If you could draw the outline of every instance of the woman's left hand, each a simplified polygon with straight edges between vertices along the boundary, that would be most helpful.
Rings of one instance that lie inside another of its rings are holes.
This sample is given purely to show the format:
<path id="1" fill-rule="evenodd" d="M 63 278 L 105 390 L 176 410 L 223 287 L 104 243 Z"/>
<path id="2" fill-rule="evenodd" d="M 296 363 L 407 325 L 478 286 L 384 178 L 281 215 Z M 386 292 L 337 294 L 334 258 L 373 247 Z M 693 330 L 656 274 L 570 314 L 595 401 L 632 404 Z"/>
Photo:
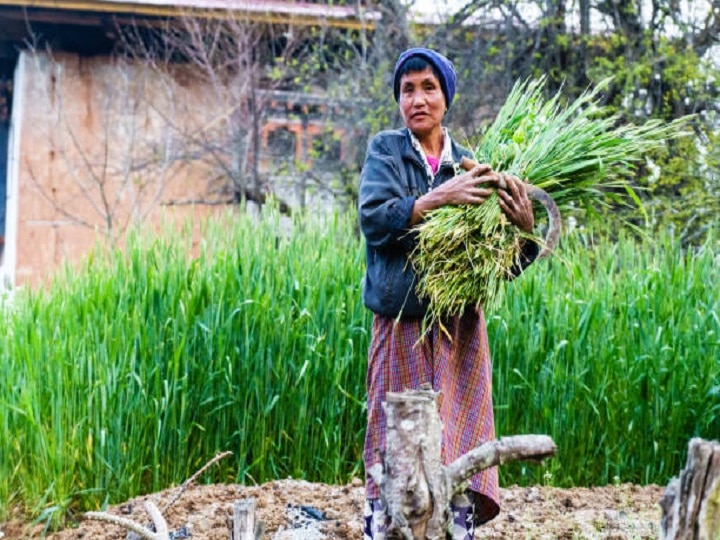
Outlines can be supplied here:
<path id="1" fill-rule="evenodd" d="M 527 194 L 526 183 L 515 176 L 504 173 L 500 173 L 507 185 L 507 189 L 498 189 L 499 205 L 512 223 L 525 232 L 532 232 L 534 225 L 534 216 L 532 203 Z"/>

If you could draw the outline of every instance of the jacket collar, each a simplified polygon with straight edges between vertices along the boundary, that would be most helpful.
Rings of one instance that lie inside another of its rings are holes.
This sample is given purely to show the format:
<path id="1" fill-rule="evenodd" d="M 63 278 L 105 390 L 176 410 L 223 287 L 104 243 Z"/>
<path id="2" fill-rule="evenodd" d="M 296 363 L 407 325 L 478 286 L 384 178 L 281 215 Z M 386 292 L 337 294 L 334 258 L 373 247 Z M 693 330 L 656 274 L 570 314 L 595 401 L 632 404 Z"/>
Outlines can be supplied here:
<path id="1" fill-rule="evenodd" d="M 400 149 L 402 158 L 407 159 L 416 163 L 422 168 L 425 168 L 422 160 L 413 146 L 411 140 L 411 135 L 409 129 L 406 127 L 401 130 L 405 135 L 402 140 L 402 144 Z M 453 164 L 458 163 L 462 156 L 456 143 L 452 138 L 450 138 L 451 150 Z M 441 162 L 440 167 L 448 165 L 446 162 Z"/>

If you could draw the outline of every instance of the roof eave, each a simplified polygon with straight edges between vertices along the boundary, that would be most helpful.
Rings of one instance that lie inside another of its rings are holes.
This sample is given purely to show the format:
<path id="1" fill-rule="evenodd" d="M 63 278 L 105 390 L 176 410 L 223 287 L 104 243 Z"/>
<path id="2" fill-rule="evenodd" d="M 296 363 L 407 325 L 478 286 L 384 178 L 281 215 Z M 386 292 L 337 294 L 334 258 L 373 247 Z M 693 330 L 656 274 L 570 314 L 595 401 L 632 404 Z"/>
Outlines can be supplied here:
<path id="1" fill-rule="evenodd" d="M 0 0 L 0 6 L 9 6 L 27 8 L 53 9 L 67 11 L 77 11 L 153 17 L 176 17 L 191 16 L 212 19 L 227 18 L 229 13 L 248 22 L 255 22 L 273 24 L 291 24 L 303 26 L 328 26 L 349 29 L 373 29 L 380 15 L 378 12 L 367 12 L 363 11 L 349 15 L 347 10 L 333 10 L 333 6 L 325 6 L 324 14 L 313 10 L 305 13 L 300 9 L 295 9 L 291 12 L 275 8 L 257 9 L 257 3 L 238 5 L 231 8 L 206 7 L 199 4 L 194 6 L 189 4 L 182 6 L 157 3 L 143 3 L 128 1 L 99 2 L 95 0 Z"/>

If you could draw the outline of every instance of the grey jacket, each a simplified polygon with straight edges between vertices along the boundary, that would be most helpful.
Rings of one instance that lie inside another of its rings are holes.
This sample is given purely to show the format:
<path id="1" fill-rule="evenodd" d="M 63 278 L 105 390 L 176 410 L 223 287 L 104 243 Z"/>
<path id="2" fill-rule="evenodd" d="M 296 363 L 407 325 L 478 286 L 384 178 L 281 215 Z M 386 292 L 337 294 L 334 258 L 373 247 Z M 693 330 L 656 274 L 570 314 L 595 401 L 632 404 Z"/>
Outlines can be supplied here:
<path id="1" fill-rule="evenodd" d="M 409 226 L 415 199 L 428 192 L 428 178 L 423 162 L 411 143 L 409 131 L 405 129 L 384 131 L 376 135 L 369 144 L 361 175 L 359 195 L 359 215 L 360 225 L 366 241 L 366 271 L 363 283 L 363 300 L 366 307 L 376 313 L 393 317 L 424 317 L 428 306 L 427 299 L 419 298 L 415 291 L 416 277 L 408 258 L 416 244 L 416 234 Z M 435 176 L 434 185 L 439 185 L 456 175 L 452 164 L 441 164 Z M 471 152 L 452 141 L 452 155 L 454 163 L 459 163 L 463 156 L 472 157 Z M 531 243 L 532 248 L 523 253 L 523 268 L 537 256 L 538 246 Z"/>

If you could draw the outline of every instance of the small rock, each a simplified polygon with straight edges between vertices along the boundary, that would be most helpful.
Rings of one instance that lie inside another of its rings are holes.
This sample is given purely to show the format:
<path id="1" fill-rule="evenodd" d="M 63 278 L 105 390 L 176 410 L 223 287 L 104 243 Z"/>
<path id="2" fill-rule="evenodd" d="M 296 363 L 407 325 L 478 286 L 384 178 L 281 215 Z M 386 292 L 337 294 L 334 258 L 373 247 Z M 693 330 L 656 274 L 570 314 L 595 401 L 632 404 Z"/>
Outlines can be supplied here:
<path id="1" fill-rule="evenodd" d="M 352 479 L 350 485 L 353 487 L 361 487 L 365 484 L 364 483 L 361 478 L 355 477 L 353 478 Z"/>
<path id="2" fill-rule="evenodd" d="M 297 507 L 302 513 L 311 518 L 317 520 L 325 520 L 327 515 L 316 507 L 310 506 L 301 505 Z"/>
<path id="3" fill-rule="evenodd" d="M 133 513 L 133 505 L 129 503 L 127 504 L 121 504 L 119 507 L 119 512 L 122 514 L 128 515 Z"/>
<path id="4" fill-rule="evenodd" d="M 532 487 L 526 492 L 525 497 L 525 501 L 530 503 L 542 501 L 542 497 L 540 492 L 537 487 Z"/>

